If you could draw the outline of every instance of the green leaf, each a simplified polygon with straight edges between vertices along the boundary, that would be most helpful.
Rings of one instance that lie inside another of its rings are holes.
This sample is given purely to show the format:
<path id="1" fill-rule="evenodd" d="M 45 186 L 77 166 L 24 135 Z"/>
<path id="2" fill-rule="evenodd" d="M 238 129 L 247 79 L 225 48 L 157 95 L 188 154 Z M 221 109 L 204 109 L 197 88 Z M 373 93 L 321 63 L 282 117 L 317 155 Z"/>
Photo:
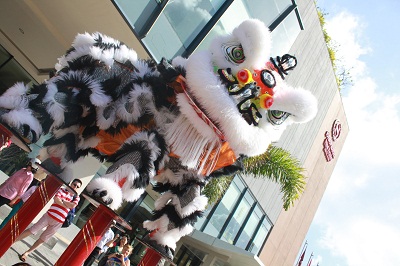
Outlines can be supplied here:
<path id="1" fill-rule="evenodd" d="M 271 145 L 268 150 L 264 154 L 254 157 L 246 158 L 244 161 L 245 168 L 244 173 L 253 175 L 257 178 L 267 178 L 279 183 L 281 187 L 281 191 L 283 195 L 284 209 L 288 210 L 300 196 L 304 190 L 306 184 L 304 175 L 302 173 L 304 169 L 296 158 L 292 157 L 289 152 L 279 147 L 275 147 Z"/>

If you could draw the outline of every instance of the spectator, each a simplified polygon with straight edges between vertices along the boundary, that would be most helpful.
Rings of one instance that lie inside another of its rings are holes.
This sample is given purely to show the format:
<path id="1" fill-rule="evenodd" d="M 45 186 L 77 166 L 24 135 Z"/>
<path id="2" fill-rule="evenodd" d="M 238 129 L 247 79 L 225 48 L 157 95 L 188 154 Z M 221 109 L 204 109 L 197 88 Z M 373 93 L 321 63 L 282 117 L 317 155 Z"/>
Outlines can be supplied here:
<path id="1" fill-rule="evenodd" d="M 113 223 L 103 236 L 95 248 L 84 262 L 83 266 L 90 266 L 99 256 L 101 254 L 107 251 L 108 248 L 112 246 L 115 241 L 120 237 L 117 233 L 114 238 L 114 233 L 111 228 L 117 223 L 114 220 Z"/>
<path id="2" fill-rule="evenodd" d="M 21 235 L 15 241 L 19 241 L 33 234 L 35 234 L 42 229 L 46 228 L 40 236 L 38 240 L 32 245 L 32 247 L 22 254 L 19 255 L 20 260 L 24 262 L 29 254 L 32 252 L 56 233 L 56 232 L 62 225 L 70 209 L 76 207 L 78 204 L 80 199 L 78 195 L 74 198 L 74 194 L 70 192 L 64 188 L 60 188 L 54 198 L 54 203 L 51 205 L 49 210 L 40 218 L 38 222 L 28 229 L 21 233 Z M 81 187 L 82 181 L 78 179 L 74 179 L 71 183 L 70 186 L 75 190 Z"/>
<path id="3" fill-rule="evenodd" d="M 128 243 L 130 239 L 129 235 L 125 234 L 121 236 L 116 244 L 116 245 L 109 249 L 107 253 L 103 256 L 101 260 L 99 261 L 98 266 L 105 266 L 106 264 L 108 259 L 108 255 L 115 253 L 121 253 L 123 249 L 124 246 Z"/>
<path id="4" fill-rule="evenodd" d="M 108 260 L 107 261 L 106 266 L 130 266 L 130 262 L 129 257 L 132 251 L 132 246 L 128 244 L 125 244 L 123 247 L 122 251 L 119 253 L 113 253 L 108 256 Z"/>
<path id="5" fill-rule="evenodd" d="M 26 191 L 33 180 L 34 174 L 37 170 L 37 168 L 33 167 L 30 161 L 25 167 L 16 172 L 5 181 L 0 187 L 0 206 L 5 205 L 3 204 L 8 204 L 17 198 L 22 196 Z M 41 162 L 37 159 L 34 159 L 39 163 Z"/>
<path id="6" fill-rule="evenodd" d="M 4 219 L 0 226 L 0 230 L 4 227 L 9 220 L 13 217 L 22 206 L 24 202 L 26 202 L 28 199 L 38 187 L 39 186 L 41 182 L 35 179 L 34 178 L 28 189 L 21 197 L 16 197 L 12 202 L 11 200 L 10 204 L 12 207 L 12 209 L 8 216 Z"/>

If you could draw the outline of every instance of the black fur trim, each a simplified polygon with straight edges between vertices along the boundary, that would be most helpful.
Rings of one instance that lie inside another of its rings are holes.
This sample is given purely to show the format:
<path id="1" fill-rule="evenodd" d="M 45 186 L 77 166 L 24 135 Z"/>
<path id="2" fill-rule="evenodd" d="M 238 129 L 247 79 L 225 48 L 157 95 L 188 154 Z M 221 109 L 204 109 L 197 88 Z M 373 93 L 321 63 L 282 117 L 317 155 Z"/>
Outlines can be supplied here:
<path id="1" fill-rule="evenodd" d="M 91 91 L 90 85 L 93 80 L 89 76 L 82 73 L 83 74 L 79 76 L 66 74 L 63 78 L 62 80 L 59 80 L 55 83 L 60 93 L 62 91 L 66 93 L 69 91 L 71 92 L 67 94 L 73 93 L 72 92 L 71 88 L 75 88 L 79 90 L 78 94 L 74 95 L 75 101 L 79 103 L 89 107 L 93 105 L 90 100 L 90 96 L 92 93 L 92 89 Z"/>
<path id="2" fill-rule="evenodd" d="M 103 87 L 105 92 L 112 97 L 113 101 L 115 101 L 120 97 L 123 90 L 124 89 L 120 88 L 121 83 L 121 79 L 119 76 L 115 75 L 112 77 L 108 78 L 105 80 L 101 82 L 102 87 Z M 131 86 L 131 82 L 127 85 Z"/>
<path id="3" fill-rule="evenodd" d="M 117 125 L 115 127 L 111 127 L 105 130 L 105 132 L 111 135 L 115 135 L 119 133 L 125 128 L 128 126 L 128 123 L 127 123 L 123 121 L 119 121 Z"/>
<path id="4" fill-rule="evenodd" d="M 51 117 L 51 116 L 46 109 L 45 105 L 43 104 L 43 100 L 47 92 L 47 85 L 45 84 L 42 84 L 38 85 L 33 85 L 30 90 L 30 94 L 32 95 L 36 95 L 35 99 L 30 100 L 28 104 L 28 108 L 32 110 L 35 114 L 35 116 L 38 120 L 42 126 L 43 134 L 47 134 L 49 131 L 54 121 Z"/>
<path id="5" fill-rule="evenodd" d="M 211 173 L 208 177 L 208 179 L 217 177 L 226 176 L 232 176 L 236 173 L 244 170 L 243 159 L 243 157 L 241 156 L 232 164 L 219 169 Z"/>
<path id="6" fill-rule="evenodd" d="M 104 50 L 112 48 L 118 49 L 123 43 L 117 41 L 117 44 L 111 43 L 107 43 L 103 42 L 103 35 L 99 34 L 101 35 L 96 36 L 95 41 L 97 42 L 94 45 L 94 46 L 99 47 Z"/>
<path id="7" fill-rule="evenodd" d="M 182 196 L 188 191 L 190 187 L 194 185 L 198 185 L 202 187 L 205 185 L 204 183 L 196 181 L 197 180 L 191 180 L 184 183 L 175 186 L 169 183 L 164 183 L 166 184 L 161 183 L 157 183 L 153 186 L 153 190 L 161 194 L 167 191 L 171 191 L 174 194 L 178 196 Z"/>
<path id="8" fill-rule="evenodd" d="M 68 62 L 69 70 L 69 71 L 84 70 L 89 75 L 91 75 L 98 66 L 99 68 L 99 61 L 88 55 L 85 55 Z"/>
<path id="9" fill-rule="evenodd" d="M 71 53 L 76 50 L 74 47 L 70 47 L 66 52 L 65 54 L 66 56 L 70 54 Z"/>
<path id="10" fill-rule="evenodd" d="M 148 142 L 143 140 L 135 142 L 128 143 L 124 143 L 118 151 L 107 159 L 111 162 L 116 162 L 122 158 L 126 155 L 135 151 L 140 153 L 139 157 L 141 161 L 140 165 L 134 165 L 137 170 L 139 174 L 140 178 L 135 179 L 133 187 L 146 187 L 149 183 L 150 176 L 151 174 L 150 170 L 154 169 L 157 171 L 161 159 L 165 154 L 167 150 L 164 139 L 160 139 L 160 135 L 156 135 L 155 142 L 156 140 L 156 145 L 162 144 L 160 148 L 162 153 L 158 156 L 154 163 L 150 158 L 153 151 L 149 149 L 149 145 Z"/>
<path id="11" fill-rule="evenodd" d="M 88 126 L 87 128 L 86 126 L 82 132 L 82 137 L 85 139 L 90 138 L 88 137 L 96 136 L 96 134 L 101 130 L 96 126 Z"/>
<path id="12" fill-rule="evenodd" d="M 80 158 L 88 155 L 91 149 L 78 150 L 76 147 L 76 136 L 72 133 L 67 133 L 67 134 L 63 136 L 60 138 L 55 138 L 53 137 L 49 139 L 44 142 L 43 147 L 53 146 L 55 145 L 64 144 L 67 150 L 64 159 L 68 162 L 70 161 L 75 162 Z"/>
<path id="13" fill-rule="evenodd" d="M 152 151 L 148 147 L 148 142 L 144 141 L 140 141 L 135 143 L 123 144 L 122 146 L 116 153 L 109 157 L 108 161 L 112 162 L 116 162 L 122 158 L 126 155 L 135 151 L 139 153 L 140 165 L 133 165 L 137 170 L 139 174 L 139 178 L 135 179 L 133 185 L 132 183 L 132 188 L 146 188 L 149 183 L 150 176 L 151 172 L 150 171 L 154 166 L 152 161 L 150 157 Z"/>
<path id="14" fill-rule="evenodd" d="M 161 161 L 163 158 L 168 152 L 169 151 L 168 146 L 165 140 L 161 134 L 159 132 L 155 131 L 151 131 L 150 133 L 154 133 L 155 135 L 154 141 L 155 140 L 156 142 L 159 149 L 160 147 L 160 154 L 154 162 L 154 166 L 156 171 L 160 170 L 160 165 Z"/>
<path id="15" fill-rule="evenodd" d="M 29 94 L 37 94 L 39 95 L 44 93 L 47 91 L 47 87 L 46 84 L 38 84 L 40 85 L 33 84 L 29 91 Z"/>
<path id="16" fill-rule="evenodd" d="M 153 221 L 157 220 L 165 214 L 173 224 L 177 227 L 182 228 L 188 224 L 192 225 L 193 226 L 197 221 L 199 217 L 200 219 L 203 215 L 203 211 L 195 211 L 191 214 L 187 216 L 182 219 L 176 210 L 174 206 L 170 205 L 166 205 L 163 209 L 153 211 L 153 217 L 150 219 Z"/>
<path id="17" fill-rule="evenodd" d="M 94 148 L 92 148 L 88 151 L 90 151 L 90 154 L 96 158 L 101 162 L 103 163 L 104 161 L 108 160 L 109 156 L 101 153 L 97 150 Z"/>

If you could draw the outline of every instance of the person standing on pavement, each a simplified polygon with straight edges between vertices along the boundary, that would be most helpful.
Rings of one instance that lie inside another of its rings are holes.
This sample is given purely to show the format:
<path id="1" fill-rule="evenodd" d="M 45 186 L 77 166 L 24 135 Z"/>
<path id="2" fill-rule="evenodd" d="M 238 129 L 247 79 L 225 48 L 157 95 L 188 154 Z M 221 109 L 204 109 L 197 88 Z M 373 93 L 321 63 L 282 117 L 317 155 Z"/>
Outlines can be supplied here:
<path id="1" fill-rule="evenodd" d="M 100 254 L 106 252 L 109 247 L 112 247 L 113 243 L 119 238 L 119 234 L 114 235 L 114 233 L 111 228 L 117 223 L 114 220 L 113 223 L 103 236 L 97 245 L 85 261 L 83 265 L 84 266 L 88 266 L 92 265 L 94 261 L 98 258 Z"/>
<path id="2" fill-rule="evenodd" d="M 77 194 L 74 198 L 74 194 L 70 192 L 65 188 L 60 188 L 54 198 L 54 203 L 50 207 L 48 211 L 40 218 L 38 222 L 28 229 L 23 232 L 17 237 L 16 241 L 19 241 L 33 234 L 35 234 L 44 228 L 46 229 L 42 233 L 37 241 L 24 253 L 19 255 L 19 259 L 24 262 L 30 253 L 32 252 L 49 239 L 56 233 L 59 228 L 61 228 L 70 209 L 75 208 L 78 204 L 80 199 Z M 71 182 L 70 187 L 75 190 L 82 186 L 82 181 L 78 179 L 75 179 Z"/>
<path id="3" fill-rule="evenodd" d="M 4 217 L 4 219 L 0 225 L 0 231 L 7 223 L 18 211 L 34 192 L 38 187 L 40 185 L 41 181 L 34 179 L 33 180 L 28 189 L 21 197 L 17 197 L 9 203 L 12 207 L 11 211 L 5 219 Z"/>
<path id="4" fill-rule="evenodd" d="M 26 166 L 26 167 L 21 169 L 16 172 L 5 181 L 0 187 L 0 206 L 5 204 L 9 204 L 15 199 L 22 196 L 26 191 L 33 180 L 34 174 L 37 170 L 37 168 L 33 167 L 30 161 Z M 40 163 L 40 161 L 36 158 L 36 162 Z"/>

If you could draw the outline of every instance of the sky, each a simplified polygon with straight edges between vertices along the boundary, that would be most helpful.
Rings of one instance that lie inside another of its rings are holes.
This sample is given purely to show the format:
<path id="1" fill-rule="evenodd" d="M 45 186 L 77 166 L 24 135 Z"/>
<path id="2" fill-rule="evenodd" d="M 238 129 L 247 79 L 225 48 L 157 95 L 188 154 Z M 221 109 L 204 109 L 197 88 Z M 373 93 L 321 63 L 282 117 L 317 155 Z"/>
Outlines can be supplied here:
<path id="1" fill-rule="evenodd" d="M 400 167 L 400 91 L 397 84 L 397 79 L 400 75 L 399 40 L 400 36 L 399 21 L 400 0 L 371 1 L 367 0 L 340 0 L 336 1 L 320 0 L 316 3 L 325 13 L 327 32 L 337 44 L 337 56 L 342 64 L 349 70 L 354 84 L 344 89 L 341 94 L 350 130 L 329 183 L 305 240 L 308 244 L 303 265 L 307 265 L 312 252 L 312 266 L 357 266 L 400 265 L 400 183 L 399 179 Z"/>

